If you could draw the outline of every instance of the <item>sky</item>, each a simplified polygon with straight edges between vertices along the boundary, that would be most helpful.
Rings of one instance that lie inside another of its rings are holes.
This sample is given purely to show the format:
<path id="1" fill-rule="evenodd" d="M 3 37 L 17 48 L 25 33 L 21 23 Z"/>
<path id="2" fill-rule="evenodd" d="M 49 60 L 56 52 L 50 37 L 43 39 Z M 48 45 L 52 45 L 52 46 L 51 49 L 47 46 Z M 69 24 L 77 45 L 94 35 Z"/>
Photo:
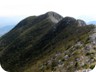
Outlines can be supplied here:
<path id="1" fill-rule="evenodd" d="M 45 13 L 49 11 L 53 11 L 58 13 L 62 15 L 63 17 L 68 16 L 69 16 L 82 19 L 86 21 L 86 22 L 96 20 L 96 8 L 95 10 L 96 4 L 96 0 L 0 0 L 0 26 L 3 26 L 11 24 L 16 24 L 23 19 L 29 16 L 36 15 L 44 14 Z"/>

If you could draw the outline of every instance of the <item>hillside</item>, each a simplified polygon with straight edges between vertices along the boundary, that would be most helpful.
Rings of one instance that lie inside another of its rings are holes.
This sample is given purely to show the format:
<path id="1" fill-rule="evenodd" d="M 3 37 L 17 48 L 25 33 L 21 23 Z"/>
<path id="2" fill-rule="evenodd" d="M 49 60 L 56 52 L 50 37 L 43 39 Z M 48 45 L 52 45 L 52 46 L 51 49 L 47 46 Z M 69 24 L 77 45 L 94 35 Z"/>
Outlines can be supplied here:
<path id="1" fill-rule="evenodd" d="M 86 24 L 83 20 L 72 18 L 74 17 L 64 17 L 64 18 L 60 15 L 54 12 L 48 12 L 44 14 L 39 16 L 31 16 L 23 20 L 16 25 L 11 31 L 4 35 L 0 38 L 0 62 L 3 68 L 8 71 L 11 72 L 52 72 L 52 71 L 57 72 L 77 72 L 85 70 L 89 70 L 93 68 L 95 66 L 96 62 L 96 45 L 95 41 L 96 34 L 96 30 L 94 25 L 86 25 Z"/>

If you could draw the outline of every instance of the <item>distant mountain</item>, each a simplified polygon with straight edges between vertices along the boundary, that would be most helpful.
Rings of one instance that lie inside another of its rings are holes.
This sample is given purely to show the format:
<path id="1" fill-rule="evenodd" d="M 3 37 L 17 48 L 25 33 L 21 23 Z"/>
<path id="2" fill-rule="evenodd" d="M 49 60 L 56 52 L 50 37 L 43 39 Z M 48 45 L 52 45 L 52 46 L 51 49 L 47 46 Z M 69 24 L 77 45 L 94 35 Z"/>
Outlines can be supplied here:
<path id="1" fill-rule="evenodd" d="M 94 25 L 86 25 L 86 24 L 83 20 L 72 18 L 74 17 L 63 17 L 60 15 L 54 12 L 48 12 L 39 16 L 32 16 L 28 17 L 21 21 L 11 30 L 0 38 L 0 61 L 1 65 L 6 71 L 11 72 L 80 72 L 89 71 L 89 70 L 94 68 L 96 63 L 96 29 Z"/>
<path id="2" fill-rule="evenodd" d="M 15 25 L 8 25 L 6 26 L 0 27 L 0 36 L 4 35 L 6 33 L 12 29 Z"/>
<path id="3" fill-rule="evenodd" d="M 89 24 L 96 24 L 96 21 L 91 21 L 89 22 L 87 23 Z"/>

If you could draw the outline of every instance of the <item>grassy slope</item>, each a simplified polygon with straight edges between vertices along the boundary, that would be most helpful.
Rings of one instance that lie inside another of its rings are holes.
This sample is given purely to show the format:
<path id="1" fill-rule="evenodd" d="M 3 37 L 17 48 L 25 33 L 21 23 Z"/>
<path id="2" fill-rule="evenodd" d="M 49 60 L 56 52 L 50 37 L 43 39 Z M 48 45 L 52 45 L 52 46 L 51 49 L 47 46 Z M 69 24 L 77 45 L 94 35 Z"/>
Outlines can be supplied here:
<path id="1" fill-rule="evenodd" d="M 41 39 L 40 38 L 46 34 L 50 29 L 51 28 L 53 23 L 47 18 L 43 19 L 42 21 L 38 22 L 32 26 L 32 24 L 28 22 L 30 22 L 30 19 L 31 18 L 31 21 L 35 18 L 31 17 L 30 18 L 26 18 L 28 19 L 23 21 L 25 22 L 22 22 L 24 23 L 20 24 L 21 26 L 18 26 L 18 25 L 10 32 L 6 35 L 1 38 L 1 41 L 4 41 L 5 39 L 6 42 L 3 47 L 1 44 L 1 48 L 4 47 L 4 49 L 5 49 L 3 53 L 4 53 L 2 56 L 3 60 L 1 61 L 5 63 L 3 64 L 6 65 L 5 69 L 8 69 L 6 68 L 11 69 L 9 68 L 13 69 L 18 67 L 18 69 L 20 65 L 20 68 L 22 64 L 23 66 L 25 62 L 28 61 L 28 57 L 26 57 L 30 55 L 28 54 L 29 55 L 25 55 L 27 51 L 29 51 L 36 42 L 39 42 L 37 41 Z M 27 21 L 27 25 L 26 25 L 22 27 L 22 25 L 23 24 L 25 23 L 25 25 Z M 23 59 L 25 59 L 24 63 L 23 60 Z M 8 41 L 9 43 L 9 44 L 7 43 Z M 15 34 L 17 35 L 13 35 L 14 34 Z M 16 38 L 14 37 L 16 36 Z M 14 64 L 14 68 L 13 66 Z"/>
<path id="2" fill-rule="evenodd" d="M 2 46 L 2 45 L 0 46 L 1 48 L 4 47 L 6 48 L 1 58 L 2 58 L 1 61 L 2 62 L 5 69 L 10 71 L 11 72 L 41 72 L 39 71 L 51 72 L 52 69 L 53 71 L 56 66 L 54 66 L 54 63 L 51 63 L 51 65 L 45 65 L 45 63 L 56 55 L 56 52 L 60 52 L 62 54 L 57 58 L 56 59 L 56 63 L 59 59 L 62 60 L 63 60 L 63 58 L 67 53 L 67 55 L 71 55 L 72 49 L 74 49 L 73 54 L 66 62 L 64 59 L 63 63 L 65 64 L 64 67 L 65 69 L 69 70 L 74 71 L 75 69 L 79 69 L 83 67 L 76 66 L 79 68 L 76 68 L 75 65 L 78 65 L 77 64 L 74 59 L 83 55 L 85 55 L 85 53 L 83 53 L 81 54 L 83 47 L 80 49 L 76 49 L 72 48 L 78 41 L 82 41 L 85 44 L 87 40 L 89 35 L 90 35 L 90 31 L 95 27 L 92 25 L 90 25 L 82 27 L 78 27 L 74 25 L 70 26 L 69 24 L 66 28 L 62 28 L 59 32 L 58 28 L 55 33 L 54 31 L 54 27 L 52 25 L 54 24 L 48 19 L 44 19 L 44 20 L 37 23 L 32 26 L 31 25 L 32 25 L 30 21 L 31 21 L 35 19 L 33 18 L 30 20 L 30 18 L 26 19 L 28 20 L 27 22 L 29 25 L 26 25 L 26 22 L 24 19 L 24 23 L 21 24 L 21 26 L 15 27 L 18 28 L 14 30 L 14 29 L 9 33 L 0 39 L 2 40 L 4 40 L 3 39 L 8 41 L 8 43 L 4 43 L 7 45 Z M 74 63 L 75 64 L 70 67 L 69 66 L 68 68 L 70 61 L 73 61 Z M 24 28 L 22 28 L 22 24 L 24 24 L 25 22 L 25 24 Z M 45 66 L 41 68 L 42 65 L 44 65 Z M 6 36 L 10 36 L 8 37 L 6 39 Z M 70 68 L 70 70 L 68 69 Z"/>
<path id="3" fill-rule="evenodd" d="M 9 32 L 1 37 L 0 40 L 0 49 L 3 49 L 3 46 L 5 48 L 7 46 L 13 41 L 24 31 L 29 28 L 31 27 L 29 26 L 33 24 L 31 22 L 37 17 L 33 16 L 31 17 L 29 17 L 23 20 L 14 28 Z M 25 26 L 19 26 L 23 24 Z M 29 24 L 29 22 L 30 22 L 30 23 Z M 27 25 L 26 26 L 26 24 L 27 24 Z"/>
<path id="4" fill-rule="evenodd" d="M 73 55 L 66 61 L 65 59 L 64 64 L 65 64 L 63 68 L 68 70 L 67 71 L 67 72 L 71 72 L 69 71 L 74 72 L 77 68 L 77 70 L 81 69 L 86 68 L 86 65 L 88 69 L 90 66 L 89 67 L 87 63 L 85 66 L 79 66 L 79 64 L 76 68 L 76 64 L 80 62 L 76 62 L 75 59 L 79 57 L 84 56 L 87 54 L 82 52 L 83 50 L 84 52 L 83 46 L 78 48 L 76 47 L 74 47 L 78 49 L 71 48 L 73 47 L 71 46 L 73 46 L 77 43 L 75 42 L 81 41 L 85 44 L 83 45 L 87 44 L 87 38 L 88 40 L 89 36 L 91 33 L 90 31 L 95 27 L 90 25 L 88 26 L 83 27 L 79 27 L 72 29 L 74 28 L 70 29 L 69 30 L 70 26 L 65 28 L 62 32 L 53 39 L 52 38 L 51 43 L 48 44 L 44 47 L 49 47 L 47 48 L 51 49 L 49 48 L 54 49 L 50 51 L 49 49 L 47 53 L 46 51 L 40 58 L 36 60 L 36 64 L 35 61 L 33 65 L 33 63 L 28 64 L 28 68 L 27 69 L 27 65 L 24 72 L 34 72 L 35 69 L 35 72 L 41 72 L 39 71 L 43 72 L 41 71 L 47 72 L 51 72 L 53 67 L 54 70 L 55 67 L 53 66 L 52 68 L 52 64 L 50 65 L 46 65 L 47 61 L 54 57 L 56 54 L 56 52 L 60 52 L 61 54 L 56 60 L 57 62 L 60 58 L 60 60 L 63 60 L 63 58 L 66 54 L 65 53 L 67 52 L 67 55 L 71 55 L 73 50 Z M 69 64 L 72 60 L 74 64 L 70 67 L 70 64 Z M 66 36 L 67 34 L 67 38 L 65 38 Z M 90 58 L 90 55 L 89 56 Z M 45 67 L 42 67 L 43 66 Z"/>

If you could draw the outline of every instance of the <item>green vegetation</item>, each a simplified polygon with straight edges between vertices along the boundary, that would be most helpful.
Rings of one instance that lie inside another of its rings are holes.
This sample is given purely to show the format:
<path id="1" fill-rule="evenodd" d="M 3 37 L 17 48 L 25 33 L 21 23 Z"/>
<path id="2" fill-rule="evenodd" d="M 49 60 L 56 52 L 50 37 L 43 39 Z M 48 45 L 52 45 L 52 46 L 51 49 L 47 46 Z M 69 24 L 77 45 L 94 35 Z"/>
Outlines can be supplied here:
<path id="1" fill-rule="evenodd" d="M 1 55 L 0 60 L 3 67 L 5 69 L 11 72 L 49 72 L 56 71 L 65 70 L 65 72 L 70 72 L 70 71 L 74 72 L 76 70 L 84 69 L 89 68 L 93 68 L 89 66 L 91 65 L 91 62 L 94 63 L 91 59 L 95 60 L 94 57 L 92 59 L 92 55 L 95 55 L 94 51 L 95 47 L 91 48 L 93 49 L 88 51 L 86 49 L 86 45 L 90 44 L 90 40 L 89 37 L 93 32 L 91 31 L 95 28 L 94 25 L 78 26 L 77 20 L 73 18 L 67 17 L 66 17 L 59 22 L 60 23 L 55 24 L 51 21 L 49 17 L 45 14 L 37 17 L 35 16 L 29 17 L 20 22 L 17 26 L 8 33 L 2 37 L 0 39 L 0 47 Z M 70 20 L 70 22 L 69 23 L 66 21 Z M 88 62 L 87 59 L 89 59 L 89 63 L 86 62 Z"/>
<path id="2" fill-rule="evenodd" d="M 93 66 L 90 66 L 90 69 L 94 69 L 95 65 L 91 65 Z"/>

